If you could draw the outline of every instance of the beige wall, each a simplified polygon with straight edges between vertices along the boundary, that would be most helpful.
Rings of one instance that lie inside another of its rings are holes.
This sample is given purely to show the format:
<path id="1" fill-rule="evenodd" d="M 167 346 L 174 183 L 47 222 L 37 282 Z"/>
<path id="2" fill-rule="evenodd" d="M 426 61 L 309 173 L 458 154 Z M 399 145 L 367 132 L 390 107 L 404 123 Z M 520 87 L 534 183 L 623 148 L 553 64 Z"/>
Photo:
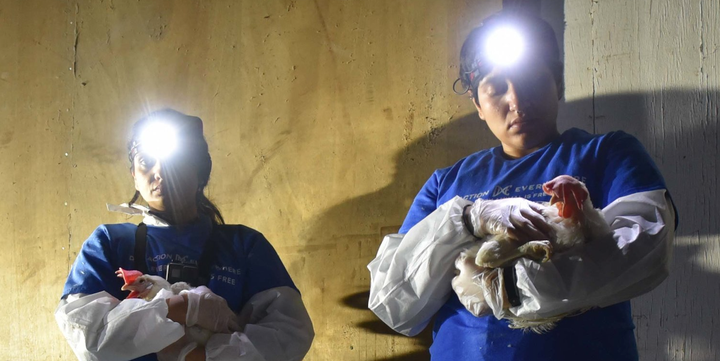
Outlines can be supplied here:
<path id="1" fill-rule="evenodd" d="M 234 1 L 26 1 L 0 0 L 0 181 L 6 186 L 0 210 L 1 286 L 0 359 L 74 359 L 52 317 L 68 269 L 83 241 L 98 224 L 138 220 L 107 213 L 104 204 L 126 202 L 133 192 L 124 145 L 132 122 L 146 111 L 168 106 L 203 118 L 215 166 L 208 193 L 231 223 L 242 223 L 262 231 L 275 246 L 303 294 L 318 333 L 308 360 L 407 360 L 426 356 L 427 336 L 413 339 L 392 335 L 365 307 L 369 278 L 365 265 L 373 258 L 382 234 L 396 230 L 416 192 L 434 168 L 445 166 L 469 152 L 496 144 L 464 99 L 451 93 L 460 43 L 477 20 L 500 7 L 500 1 L 338 1 L 320 0 Z M 718 82 L 719 10 L 716 0 L 706 0 L 683 6 L 674 1 L 626 1 L 569 2 L 564 5 L 567 103 L 563 105 L 561 128 L 575 126 L 599 132 L 622 128 L 640 137 L 663 171 L 682 215 L 673 274 L 661 287 L 634 302 L 639 341 L 645 359 L 710 360 L 720 342 L 720 333 L 711 331 L 720 319 L 714 300 L 719 299 L 720 247 L 718 220 Z M 563 4 L 547 0 L 543 11 L 562 28 Z"/>
<path id="2" fill-rule="evenodd" d="M 382 234 L 398 227 L 415 193 L 432 171 L 473 150 L 492 144 L 477 120 L 465 117 L 471 109 L 449 90 L 456 71 L 456 51 L 472 23 L 499 6 L 499 2 L 431 1 L 285 1 L 37 1 L 0 2 L 0 152 L 0 178 L 6 189 L 0 212 L 1 245 L 5 256 L 0 268 L 3 289 L 13 291 L 0 293 L 0 359 L 73 359 L 71 352 L 56 326 L 52 315 L 69 268 L 84 240 L 99 223 L 125 222 L 125 217 L 105 212 L 105 202 L 126 202 L 133 193 L 124 147 L 131 124 L 146 111 L 169 106 L 203 118 L 215 166 L 208 191 L 230 222 L 242 223 L 262 231 L 275 246 L 303 294 L 318 332 L 309 360 L 357 360 L 380 359 L 422 350 L 422 340 L 368 332 L 384 328 L 362 305 L 370 282 L 365 265 L 373 258 Z"/>

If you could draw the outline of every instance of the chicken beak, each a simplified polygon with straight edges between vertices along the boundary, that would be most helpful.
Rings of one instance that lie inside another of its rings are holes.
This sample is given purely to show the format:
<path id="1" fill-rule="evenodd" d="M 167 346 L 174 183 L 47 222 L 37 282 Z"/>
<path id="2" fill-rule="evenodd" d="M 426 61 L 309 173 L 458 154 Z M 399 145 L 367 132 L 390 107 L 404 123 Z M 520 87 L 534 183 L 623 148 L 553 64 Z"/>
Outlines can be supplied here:
<path id="1" fill-rule="evenodd" d="M 140 292 L 136 291 L 137 290 L 132 290 L 128 296 L 125 298 L 130 299 L 135 298 L 139 298 Z"/>
<path id="2" fill-rule="evenodd" d="M 120 289 L 124 291 L 130 289 L 130 285 L 134 283 L 137 279 L 139 277 L 143 275 L 140 271 L 132 270 L 127 270 L 120 268 L 116 272 L 117 276 L 123 278 L 125 284 Z"/>

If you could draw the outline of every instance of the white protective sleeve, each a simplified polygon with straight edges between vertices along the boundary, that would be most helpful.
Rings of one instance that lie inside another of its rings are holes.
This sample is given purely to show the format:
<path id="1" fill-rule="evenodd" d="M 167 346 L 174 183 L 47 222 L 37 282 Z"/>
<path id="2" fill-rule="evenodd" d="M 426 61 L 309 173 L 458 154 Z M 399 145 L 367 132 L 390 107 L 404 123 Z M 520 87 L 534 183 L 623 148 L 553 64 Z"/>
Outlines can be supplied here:
<path id="1" fill-rule="evenodd" d="M 455 274 L 455 260 L 462 250 L 471 246 L 476 240 L 464 227 L 462 220 L 463 207 L 473 203 L 458 196 L 442 205 L 409 230 L 406 235 L 392 234 L 385 237 L 374 260 L 367 265 L 371 275 L 370 297 L 368 307 L 384 322 L 396 331 L 408 336 L 414 336 L 424 329 L 431 318 L 447 300 L 451 291 L 451 281 Z"/>
<path id="2" fill-rule="evenodd" d="M 510 309 L 516 316 L 532 319 L 552 316 L 592 306 L 605 306 L 626 300 L 652 290 L 667 276 L 674 233 L 674 209 L 665 189 L 637 193 L 617 199 L 602 211 L 613 232 L 609 237 L 593 241 L 556 257 L 550 262 L 541 264 L 522 258 L 515 266 L 523 305 Z M 376 257 L 368 266 L 371 276 L 369 307 L 379 318 L 396 331 L 409 336 L 419 333 L 448 298 L 454 273 L 454 262 L 462 250 L 470 247 L 476 240 L 464 228 L 461 217 L 464 206 L 473 202 L 456 197 L 441 206 L 408 231 L 406 235 L 387 235 L 383 241 Z"/>
<path id="3" fill-rule="evenodd" d="M 207 361 L 255 360 L 262 361 L 289 361 L 302 360 L 310 348 L 314 335 L 313 325 L 299 294 L 295 289 L 284 286 L 270 289 L 256 294 L 247 302 L 241 311 L 239 317 L 244 327 L 244 331 L 231 334 L 216 334 L 211 337 L 205 347 Z"/>
<path id="4" fill-rule="evenodd" d="M 648 292 L 657 286 L 668 276 L 673 244 L 675 215 L 672 203 L 665 189 L 630 194 L 617 199 L 601 211 L 610 226 L 612 234 L 576 247 L 553 258 L 551 262 L 541 264 L 521 258 L 515 266 L 522 305 L 509 309 L 516 316 L 528 319 L 543 318 L 591 307 L 603 307 L 627 300 Z"/>
<path id="5" fill-rule="evenodd" d="M 157 352 L 181 338 L 184 334 L 183 326 L 167 319 L 168 308 L 165 299 L 158 297 L 148 302 L 140 299 L 128 299 L 121 301 L 103 291 L 93 294 L 71 294 L 61 301 L 55 312 L 55 318 L 62 332 L 79 360 L 125 361 L 151 353 Z"/>
<path id="6" fill-rule="evenodd" d="M 55 313 L 59 326 L 79 360 L 128 360 L 148 354 L 158 352 L 179 339 L 185 334 L 183 326 L 166 318 L 168 310 L 164 298 L 158 297 L 149 302 L 136 299 L 118 300 L 104 291 L 90 295 L 70 295 L 61 301 Z M 261 292 L 253 296 L 242 309 L 239 317 L 247 322 L 243 333 L 213 335 L 205 346 L 207 361 L 242 360 L 301 360 L 309 350 L 314 334 L 312 324 L 299 293 L 290 287 L 278 287 Z"/>

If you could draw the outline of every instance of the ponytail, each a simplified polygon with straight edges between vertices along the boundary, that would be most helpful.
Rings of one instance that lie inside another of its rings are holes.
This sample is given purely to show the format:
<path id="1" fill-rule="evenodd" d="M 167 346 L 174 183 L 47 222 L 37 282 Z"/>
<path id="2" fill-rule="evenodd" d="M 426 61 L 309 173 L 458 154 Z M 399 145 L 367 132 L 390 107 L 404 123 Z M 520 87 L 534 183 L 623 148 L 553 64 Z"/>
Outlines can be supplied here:
<path id="1" fill-rule="evenodd" d="M 130 207 L 137 201 L 140 196 L 140 192 L 136 190 L 135 194 L 134 195 L 130 201 L 128 202 L 128 206 Z"/>
<path id="2" fill-rule="evenodd" d="M 224 225 L 225 223 L 224 219 L 216 205 L 206 197 L 200 188 L 197 193 L 197 201 L 198 213 L 202 213 L 210 217 L 214 225 Z"/>

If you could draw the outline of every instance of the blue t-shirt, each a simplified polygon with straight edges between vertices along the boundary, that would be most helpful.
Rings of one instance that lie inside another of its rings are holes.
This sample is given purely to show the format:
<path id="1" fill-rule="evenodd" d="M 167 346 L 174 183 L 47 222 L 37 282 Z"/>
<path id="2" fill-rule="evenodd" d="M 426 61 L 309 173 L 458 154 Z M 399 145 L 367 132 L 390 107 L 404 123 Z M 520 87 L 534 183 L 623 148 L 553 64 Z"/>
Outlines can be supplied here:
<path id="1" fill-rule="evenodd" d="M 164 227 L 148 226 L 147 237 L 147 257 L 146 261 L 148 273 L 164 277 L 168 264 L 172 262 L 196 265 L 211 234 L 216 247 L 215 260 L 211 268 L 211 277 L 207 287 L 226 300 L 230 308 L 237 313 L 252 296 L 259 292 L 276 287 L 287 286 L 297 289 L 275 250 L 262 234 L 250 228 L 240 225 L 212 225 L 210 218 L 203 216 L 196 222 L 182 227 Z M 103 225 L 99 226 L 85 242 L 72 267 L 62 294 L 62 298 L 75 293 L 91 294 L 104 291 L 121 300 L 127 298 L 128 292 L 120 290 L 124 282 L 114 274 L 119 267 L 126 269 L 135 269 L 133 257 L 137 225 L 126 223 Z M 155 355 L 148 355 L 135 360 L 156 360 Z"/>
<path id="2" fill-rule="evenodd" d="M 570 175 L 585 183 L 589 191 L 593 206 L 603 208 L 616 199 L 633 193 L 666 188 L 663 178 L 651 158 L 637 139 L 623 132 L 614 132 L 603 135 L 593 135 L 578 129 L 570 129 L 548 145 L 524 157 L 517 159 L 506 159 L 501 147 L 480 151 L 461 160 L 453 166 L 435 171 L 416 197 L 399 233 L 404 233 L 442 204 L 457 196 L 470 200 L 520 197 L 539 202 L 547 202 L 551 198 L 542 191 L 542 184 L 560 175 Z M 472 361 L 493 360 L 553 360 L 616 361 L 637 360 L 638 356 L 629 301 L 566 318 L 560 321 L 555 329 L 542 335 L 509 328 L 506 320 L 497 320 L 494 316 L 476 317 L 466 310 L 454 292 L 436 315 L 433 334 L 434 338 L 430 351 L 433 360 Z"/>

